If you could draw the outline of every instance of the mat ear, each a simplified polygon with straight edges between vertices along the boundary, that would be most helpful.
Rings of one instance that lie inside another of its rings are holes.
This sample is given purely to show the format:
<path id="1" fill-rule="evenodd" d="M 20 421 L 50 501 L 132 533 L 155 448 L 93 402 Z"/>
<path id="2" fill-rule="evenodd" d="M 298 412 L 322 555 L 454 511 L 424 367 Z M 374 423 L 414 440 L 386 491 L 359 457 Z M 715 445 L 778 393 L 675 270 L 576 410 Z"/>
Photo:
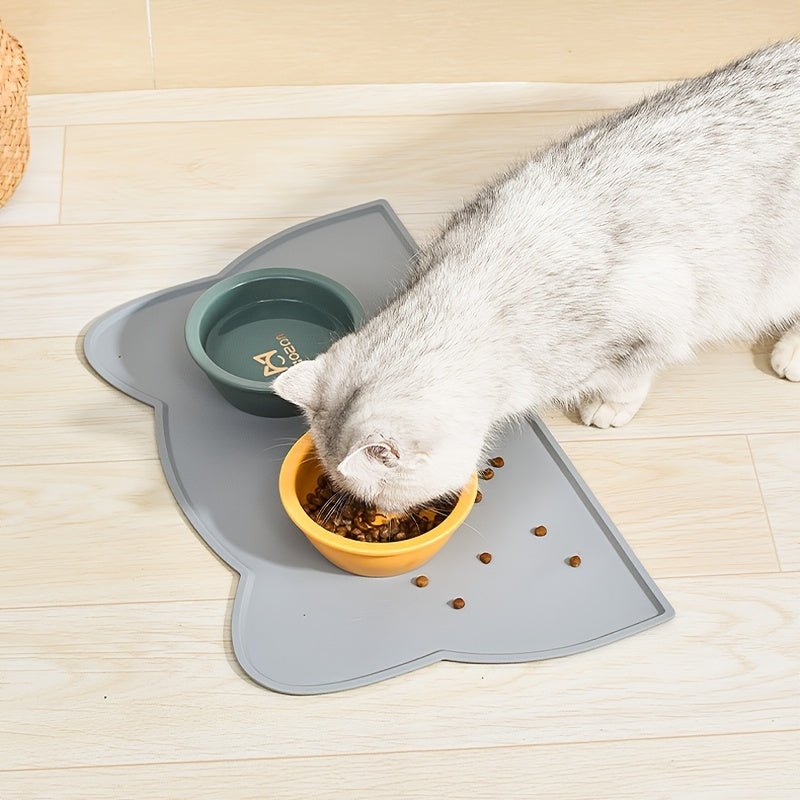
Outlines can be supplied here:
<path id="1" fill-rule="evenodd" d="M 273 384 L 273 390 L 280 396 L 290 402 L 306 410 L 312 411 L 317 409 L 319 405 L 319 395 L 320 381 L 322 369 L 321 356 L 311 361 L 301 361 L 277 377 Z"/>

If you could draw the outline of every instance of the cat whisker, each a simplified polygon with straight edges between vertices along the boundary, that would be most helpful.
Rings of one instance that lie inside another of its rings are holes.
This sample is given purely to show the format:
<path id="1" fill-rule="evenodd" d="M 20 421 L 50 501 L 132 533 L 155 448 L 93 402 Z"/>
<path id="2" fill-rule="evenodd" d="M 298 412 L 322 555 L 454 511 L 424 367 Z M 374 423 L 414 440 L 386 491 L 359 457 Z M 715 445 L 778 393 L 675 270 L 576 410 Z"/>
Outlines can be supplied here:
<path id="1" fill-rule="evenodd" d="M 288 449 L 291 447 L 294 442 L 292 441 L 290 442 L 280 442 L 267 447 L 261 450 L 257 455 L 262 455 L 262 454 L 280 447 Z"/>
<path id="2" fill-rule="evenodd" d="M 323 506 L 321 510 L 328 507 L 328 511 L 323 519 L 324 522 L 328 522 L 336 511 L 337 504 L 343 497 L 343 492 L 335 492 Z"/>
<path id="3" fill-rule="evenodd" d="M 344 506 L 346 502 L 346 496 L 344 492 L 340 492 L 338 500 L 335 506 L 335 521 L 337 525 L 341 524 L 341 513 Z"/>
<path id="4" fill-rule="evenodd" d="M 472 530 L 480 539 L 484 541 L 488 541 L 481 533 L 480 531 L 468 522 L 465 521 L 460 524 Z"/>

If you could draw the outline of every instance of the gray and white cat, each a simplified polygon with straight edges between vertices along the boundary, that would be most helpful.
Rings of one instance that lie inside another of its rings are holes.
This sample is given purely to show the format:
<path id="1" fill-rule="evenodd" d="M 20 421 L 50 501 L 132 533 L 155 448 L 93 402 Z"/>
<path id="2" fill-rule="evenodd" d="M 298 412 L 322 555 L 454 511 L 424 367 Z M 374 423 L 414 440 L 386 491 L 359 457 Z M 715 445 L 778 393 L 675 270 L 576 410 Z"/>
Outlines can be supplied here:
<path id="1" fill-rule="evenodd" d="M 580 130 L 508 171 L 452 216 L 432 242 L 415 259 L 406 285 L 377 316 L 313 361 L 299 363 L 276 380 L 275 391 L 305 410 L 323 465 L 342 488 L 389 511 L 400 511 L 461 488 L 482 457 L 487 441 L 501 422 L 553 404 L 579 404 L 582 422 L 604 428 L 626 424 L 642 405 L 656 372 L 667 364 L 687 360 L 704 344 L 788 328 L 772 352 L 772 365 L 778 376 L 800 381 L 800 40 L 773 45 L 710 74 L 679 84 Z"/>

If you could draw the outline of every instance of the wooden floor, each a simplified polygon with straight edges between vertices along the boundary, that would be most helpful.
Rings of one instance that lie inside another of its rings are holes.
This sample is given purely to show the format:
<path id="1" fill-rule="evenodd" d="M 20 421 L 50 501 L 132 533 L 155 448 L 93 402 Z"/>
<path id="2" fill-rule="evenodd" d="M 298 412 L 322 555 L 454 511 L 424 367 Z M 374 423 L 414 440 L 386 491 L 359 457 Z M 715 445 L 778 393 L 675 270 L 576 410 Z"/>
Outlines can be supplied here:
<path id="1" fill-rule="evenodd" d="M 424 238 L 445 211 L 506 162 L 578 123 L 639 96 L 643 85 L 482 85 L 186 90 L 36 97 L 32 101 L 33 155 L 25 181 L 0 218 L 0 798 L 116 798 L 494 798 L 798 798 L 800 784 L 800 388 L 770 374 L 767 344 L 729 346 L 661 376 L 643 410 L 630 427 L 606 433 L 556 415 L 548 422 L 677 611 L 674 622 L 585 655 L 534 664 L 487 666 L 442 663 L 375 686 L 330 696 L 299 698 L 270 693 L 245 678 L 230 652 L 229 621 L 236 576 L 210 553 L 182 518 L 167 487 L 156 455 L 151 411 L 98 381 L 81 361 L 81 334 L 90 320 L 113 305 L 175 283 L 215 273 L 247 247 L 298 220 L 378 197 L 388 198 L 415 236 Z"/>

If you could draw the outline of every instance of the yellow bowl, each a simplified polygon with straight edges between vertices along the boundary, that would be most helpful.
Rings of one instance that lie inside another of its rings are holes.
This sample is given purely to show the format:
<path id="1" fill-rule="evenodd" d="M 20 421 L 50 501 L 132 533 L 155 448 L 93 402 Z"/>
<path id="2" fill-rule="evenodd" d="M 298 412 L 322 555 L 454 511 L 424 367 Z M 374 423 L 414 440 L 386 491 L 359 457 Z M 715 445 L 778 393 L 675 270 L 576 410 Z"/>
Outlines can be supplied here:
<path id="1" fill-rule="evenodd" d="M 384 577 L 397 575 L 416 569 L 435 555 L 445 544 L 464 520 L 473 506 L 477 490 L 477 475 L 473 474 L 450 514 L 438 525 L 426 533 L 405 541 L 374 543 L 356 541 L 331 533 L 311 519 L 302 506 L 300 499 L 315 491 L 322 468 L 316 457 L 311 434 L 305 433 L 294 445 L 284 459 L 279 476 L 279 492 L 281 501 L 289 517 L 321 554 L 338 567 L 354 574 L 370 577 Z"/>

